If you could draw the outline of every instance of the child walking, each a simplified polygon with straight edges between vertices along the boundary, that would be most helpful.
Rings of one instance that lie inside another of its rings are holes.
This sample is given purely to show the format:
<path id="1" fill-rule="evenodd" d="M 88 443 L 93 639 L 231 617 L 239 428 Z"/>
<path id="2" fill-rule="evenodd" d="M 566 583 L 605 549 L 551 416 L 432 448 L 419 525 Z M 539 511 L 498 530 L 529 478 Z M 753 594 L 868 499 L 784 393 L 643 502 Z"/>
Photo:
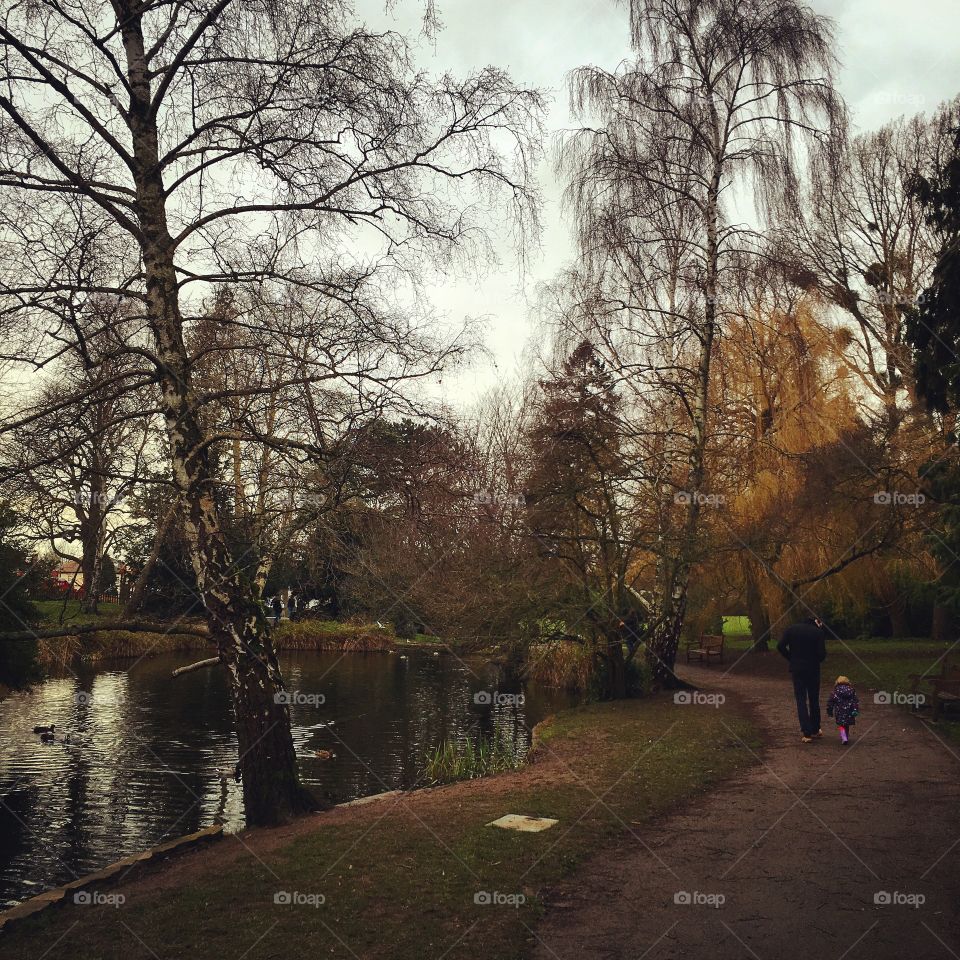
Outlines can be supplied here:
<path id="1" fill-rule="evenodd" d="M 845 676 L 838 676 L 835 687 L 827 703 L 827 715 L 834 718 L 840 733 L 841 745 L 849 745 L 849 727 L 853 725 L 859 712 L 859 702 L 856 692 L 849 679 Z"/>

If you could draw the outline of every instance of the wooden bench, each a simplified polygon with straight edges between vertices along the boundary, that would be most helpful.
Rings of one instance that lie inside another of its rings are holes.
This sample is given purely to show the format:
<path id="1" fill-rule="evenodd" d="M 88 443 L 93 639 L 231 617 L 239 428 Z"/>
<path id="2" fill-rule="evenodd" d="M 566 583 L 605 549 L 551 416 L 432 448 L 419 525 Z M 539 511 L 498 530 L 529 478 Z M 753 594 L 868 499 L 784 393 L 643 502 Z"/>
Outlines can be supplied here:
<path id="1" fill-rule="evenodd" d="M 928 706 L 933 699 L 933 694 L 924 692 L 921 688 L 922 684 L 932 684 L 936 681 L 951 679 L 952 672 L 958 668 L 945 657 L 940 663 L 938 673 L 910 674 L 908 678 L 911 682 L 911 694 L 915 696 L 924 693 L 925 701 L 919 705 L 915 700 L 912 708 L 915 712 L 921 706 Z"/>
<path id="2" fill-rule="evenodd" d="M 723 663 L 724 636 L 720 635 L 712 635 L 702 634 L 698 639 L 694 639 L 687 642 L 686 657 L 688 662 L 694 659 L 703 662 L 709 663 L 712 656 L 718 658 L 720 663 Z"/>
<path id="3" fill-rule="evenodd" d="M 960 667 L 953 666 L 943 677 L 930 680 L 933 691 L 933 721 L 939 720 L 944 706 L 949 703 L 960 703 Z"/>

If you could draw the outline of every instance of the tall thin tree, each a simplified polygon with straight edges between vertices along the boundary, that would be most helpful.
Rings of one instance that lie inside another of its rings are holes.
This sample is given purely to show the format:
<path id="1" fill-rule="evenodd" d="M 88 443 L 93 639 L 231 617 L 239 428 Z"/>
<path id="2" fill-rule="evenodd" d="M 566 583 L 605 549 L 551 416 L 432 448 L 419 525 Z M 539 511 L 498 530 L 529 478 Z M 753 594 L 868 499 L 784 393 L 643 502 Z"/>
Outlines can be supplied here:
<path id="1" fill-rule="evenodd" d="M 703 501 L 706 455 L 710 437 L 709 388 L 714 346 L 728 316 L 739 313 L 738 276 L 759 247 L 758 232 L 775 199 L 796 180 L 800 140 L 817 141 L 838 125 L 843 112 L 831 80 L 834 60 L 831 22 L 792 0 L 635 0 L 630 5 L 631 39 L 637 55 L 613 71 L 588 66 L 575 72 L 570 81 L 572 106 L 584 125 L 561 142 L 560 168 L 567 177 L 584 262 L 606 307 L 592 339 L 608 343 L 609 360 L 638 391 L 665 390 L 674 400 L 661 450 L 666 462 L 663 496 L 677 499 L 677 509 L 662 511 L 668 526 L 660 543 L 657 623 L 647 647 L 656 681 L 669 685 L 682 626 Z"/>

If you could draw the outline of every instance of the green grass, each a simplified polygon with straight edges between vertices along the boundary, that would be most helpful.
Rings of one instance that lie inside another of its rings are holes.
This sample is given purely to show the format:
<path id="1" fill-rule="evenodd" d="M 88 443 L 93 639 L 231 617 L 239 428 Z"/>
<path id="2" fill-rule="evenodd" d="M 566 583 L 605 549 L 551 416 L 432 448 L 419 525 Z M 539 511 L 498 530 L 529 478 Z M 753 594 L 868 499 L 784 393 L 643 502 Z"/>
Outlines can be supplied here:
<path id="1" fill-rule="evenodd" d="M 722 619 L 722 631 L 723 635 L 728 637 L 745 635 L 749 638 L 751 631 L 750 620 L 748 616 L 724 616 Z"/>
<path id="2" fill-rule="evenodd" d="M 950 643 L 936 643 L 927 638 L 870 637 L 849 639 L 845 638 L 828 639 L 828 650 L 831 657 L 836 653 L 842 651 L 852 651 L 857 655 L 878 654 L 886 656 L 938 656 L 950 647 Z M 746 651 L 752 647 L 752 638 L 748 635 L 725 635 L 725 649 L 736 651 Z M 769 643 L 770 650 L 775 650 L 776 640 L 772 637 Z"/>
<path id="3" fill-rule="evenodd" d="M 102 621 L 107 622 L 118 617 L 122 611 L 122 604 L 101 603 L 97 614 L 80 613 L 81 602 L 75 599 L 67 601 L 66 606 L 62 600 L 55 600 L 35 601 L 35 605 L 39 610 L 44 621 L 54 624 L 58 623 L 62 612 L 64 621 L 74 624 L 88 624 Z"/>
<path id="4" fill-rule="evenodd" d="M 558 715 L 543 728 L 536 748 L 537 762 L 503 777 L 440 788 L 387 809 L 374 804 L 318 820 L 316 829 L 251 855 L 240 849 L 236 860 L 222 865 L 214 852 L 197 854 L 196 866 L 155 895 L 153 888 L 127 889 L 128 900 L 121 908 L 69 907 L 34 918 L 4 935 L 4 957 L 55 960 L 77 957 L 130 960 L 193 956 L 200 947 L 205 955 L 261 960 L 290 955 L 344 959 L 413 960 L 441 956 L 508 960 L 530 956 L 535 943 L 531 932 L 542 910 L 538 893 L 602 850 L 615 857 L 618 843 L 630 830 L 642 836 L 644 822 L 755 761 L 756 736 L 749 722 L 729 702 L 722 710 L 681 707 L 666 697 L 590 705 Z M 485 826 L 507 812 L 559 818 L 559 825 L 543 833 L 525 835 Z M 325 897 L 323 906 L 276 906 L 273 897 L 279 890 Z M 525 898 L 519 906 L 477 904 L 477 894 L 494 892 Z"/>

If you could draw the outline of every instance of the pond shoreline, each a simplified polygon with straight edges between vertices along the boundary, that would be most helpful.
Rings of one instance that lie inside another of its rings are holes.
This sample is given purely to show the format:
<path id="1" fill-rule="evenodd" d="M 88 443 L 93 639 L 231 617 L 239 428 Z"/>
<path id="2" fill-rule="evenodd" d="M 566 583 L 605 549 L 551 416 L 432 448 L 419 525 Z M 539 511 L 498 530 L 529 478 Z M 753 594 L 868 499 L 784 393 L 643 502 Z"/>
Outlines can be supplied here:
<path id="1" fill-rule="evenodd" d="M 43 912 L 10 930 L 9 956 L 27 958 L 47 949 L 52 960 L 65 957 L 81 942 L 86 952 L 112 960 L 147 957 L 154 944 L 164 944 L 168 955 L 180 955 L 199 942 L 224 955 L 237 956 L 259 936 L 269 937 L 258 955 L 273 955 L 294 940 L 307 952 L 329 950 L 331 928 L 353 956 L 381 955 L 396 960 L 423 956 L 425 946 L 459 944 L 458 955 L 471 958 L 515 952 L 537 921 L 546 890 L 600 849 L 614 849 L 617 839 L 757 762 L 755 730 L 740 704 L 729 701 L 721 711 L 695 711 L 678 707 L 667 696 L 590 705 L 551 714 L 535 726 L 537 746 L 528 763 L 518 770 L 469 781 L 402 792 L 375 802 L 343 804 L 275 828 L 248 830 L 149 871 L 124 886 L 123 919 L 141 938 L 139 947 L 107 920 L 116 914 L 103 908 Z M 506 812 L 560 818 L 559 827 L 542 835 L 519 835 L 487 826 Z M 520 895 L 521 907 L 502 911 L 484 905 L 484 889 Z M 316 899 L 317 907 L 276 906 L 291 890 Z M 584 804 L 584 789 L 592 799 L 603 794 L 603 803 Z M 243 916 L 243 923 L 223 922 L 227 916 Z"/>
<path id="2" fill-rule="evenodd" d="M 234 778 L 237 750 L 226 677 L 222 670 L 197 670 L 172 679 L 173 671 L 205 656 L 205 652 L 153 651 L 146 657 L 86 662 L 8 698 L 0 711 L 0 732 L 5 762 L 0 771 L 0 792 L 8 814 L 0 820 L 7 842 L 0 858 L 2 901 L 15 903 L 160 842 L 173 822 L 181 834 L 221 821 L 228 833 L 244 828 L 242 787 Z M 413 643 L 359 657 L 348 650 L 280 650 L 286 689 L 290 695 L 291 731 L 303 779 L 325 808 L 392 789 L 408 789 L 422 783 L 431 756 L 448 742 L 460 746 L 500 738 L 522 755 L 529 749 L 531 729 L 540 719 L 572 703 L 567 694 L 520 681 L 484 659 L 462 658 Z M 44 744 L 33 730 L 56 724 L 56 739 Z M 81 842 L 68 843 L 60 823 Z"/>
<path id="3" fill-rule="evenodd" d="M 69 905 L 68 893 L 78 891 L 99 893 L 103 887 L 112 887 L 144 879 L 144 872 L 149 869 L 159 869 L 168 865 L 171 859 L 223 838 L 225 834 L 221 822 L 209 826 L 123 858 L 65 884 L 38 894 L 0 912 L 0 933 L 9 930 L 14 924 L 54 906 Z M 404 793 L 411 793 L 434 787 L 423 787 L 408 791 L 391 790 L 360 797 L 334 805 L 331 809 L 361 806 L 397 797 Z M 85 890 L 89 887 L 96 890 Z"/>
<path id="4" fill-rule="evenodd" d="M 43 671 L 57 673 L 78 665 L 95 665 L 105 661 L 143 658 L 172 653 L 212 650 L 211 640 L 193 633 L 177 633 L 173 628 L 170 633 L 137 632 L 113 630 L 106 623 L 102 630 L 85 634 L 43 639 L 39 641 L 39 662 Z M 455 654 L 458 647 L 442 641 L 421 641 L 398 638 L 388 630 L 377 628 L 354 628 L 347 624 L 340 631 L 324 626 L 314 626 L 312 621 L 286 621 L 270 632 L 277 652 L 310 651 L 366 652 L 396 652 L 402 650 L 428 650 Z M 488 650 L 462 651 L 466 655 L 493 658 L 497 652 Z M 11 692 L 0 686 L 0 699 Z"/>

